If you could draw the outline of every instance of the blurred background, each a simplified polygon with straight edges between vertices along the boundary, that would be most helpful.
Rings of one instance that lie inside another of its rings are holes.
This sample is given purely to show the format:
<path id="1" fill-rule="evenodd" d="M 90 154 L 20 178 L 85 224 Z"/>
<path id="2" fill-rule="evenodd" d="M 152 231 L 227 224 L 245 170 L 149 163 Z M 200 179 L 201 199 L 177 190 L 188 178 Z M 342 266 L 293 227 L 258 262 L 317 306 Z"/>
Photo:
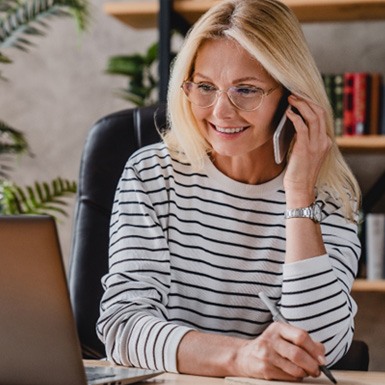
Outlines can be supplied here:
<path id="1" fill-rule="evenodd" d="M 9 80 L 0 82 L 0 119 L 25 133 L 34 157 L 25 156 L 19 159 L 12 174 L 12 179 L 20 185 L 31 184 L 35 181 L 50 180 L 58 176 L 71 180 L 77 180 L 82 149 L 88 131 L 94 122 L 105 115 L 121 109 L 133 106 L 116 95 L 117 89 L 126 87 L 127 80 L 122 77 L 105 74 L 108 60 L 113 55 L 143 53 L 158 39 L 157 29 L 134 29 L 125 25 L 103 12 L 103 0 L 92 0 L 90 24 L 85 32 L 79 33 L 72 18 L 52 19 L 44 37 L 30 39 L 36 44 L 26 53 L 14 49 L 6 51 L 15 63 L 1 67 L 2 75 Z M 336 73 L 350 71 L 363 71 L 380 72 L 385 77 L 385 21 L 304 24 L 303 28 L 311 49 L 322 72 Z M 361 308 L 357 319 L 357 333 L 373 346 L 371 369 L 385 370 L 384 355 L 384 334 L 385 310 L 383 294 L 360 293 L 356 297 Z M 365 193 L 384 170 L 385 153 L 363 154 L 348 153 L 346 157 L 357 177 Z M 60 217 L 59 232 L 65 262 L 68 266 L 71 244 L 74 198 L 69 198 L 68 217 Z"/>

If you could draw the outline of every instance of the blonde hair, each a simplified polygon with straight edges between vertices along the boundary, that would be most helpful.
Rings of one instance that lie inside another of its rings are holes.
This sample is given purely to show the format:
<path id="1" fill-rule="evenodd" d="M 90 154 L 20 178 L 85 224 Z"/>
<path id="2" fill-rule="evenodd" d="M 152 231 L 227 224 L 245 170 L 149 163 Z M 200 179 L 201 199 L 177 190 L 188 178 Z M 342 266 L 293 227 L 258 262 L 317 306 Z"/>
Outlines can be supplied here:
<path id="1" fill-rule="evenodd" d="M 360 191 L 357 181 L 343 158 L 335 141 L 332 109 L 328 100 L 319 71 L 310 52 L 298 20 L 289 8 L 278 0 L 226 0 L 213 7 L 201 17 L 189 32 L 177 57 L 173 64 L 168 93 L 168 119 L 169 129 L 164 135 L 164 140 L 174 155 L 183 161 L 188 161 L 194 168 L 201 168 L 204 160 L 211 149 L 209 144 L 199 130 L 189 102 L 180 88 L 183 81 L 190 78 L 193 72 L 196 55 L 203 42 L 209 39 L 227 38 L 235 41 L 253 56 L 276 81 L 292 92 L 311 100 L 323 107 L 326 112 L 327 133 L 332 140 L 333 144 L 320 172 L 316 187 L 328 186 L 328 190 L 335 198 L 340 200 L 347 218 L 353 221 L 360 198 Z"/>

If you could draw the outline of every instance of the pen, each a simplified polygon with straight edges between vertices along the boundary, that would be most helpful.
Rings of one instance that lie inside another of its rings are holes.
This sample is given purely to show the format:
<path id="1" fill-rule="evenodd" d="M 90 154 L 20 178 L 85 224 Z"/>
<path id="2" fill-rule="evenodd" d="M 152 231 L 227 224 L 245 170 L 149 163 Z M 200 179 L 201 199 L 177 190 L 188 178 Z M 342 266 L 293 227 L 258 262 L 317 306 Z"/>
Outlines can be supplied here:
<path id="1" fill-rule="evenodd" d="M 275 305 L 267 296 L 264 292 L 260 292 L 259 295 L 260 298 L 268 308 L 272 315 L 274 321 L 278 321 L 284 323 L 289 324 L 289 323 L 280 312 L 278 308 Z M 336 380 L 330 371 L 326 366 L 320 364 L 319 368 L 326 376 L 329 380 L 335 384 L 337 384 Z"/>

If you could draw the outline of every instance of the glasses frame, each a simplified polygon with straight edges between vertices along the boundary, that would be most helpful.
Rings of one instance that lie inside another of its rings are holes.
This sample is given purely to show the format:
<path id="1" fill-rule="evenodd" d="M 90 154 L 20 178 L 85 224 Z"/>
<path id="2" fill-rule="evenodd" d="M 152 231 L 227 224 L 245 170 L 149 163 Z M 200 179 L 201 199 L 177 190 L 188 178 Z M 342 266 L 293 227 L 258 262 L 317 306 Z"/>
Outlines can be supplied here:
<path id="1" fill-rule="evenodd" d="M 261 94 L 261 100 L 258 106 L 252 109 L 247 109 L 241 108 L 237 105 L 235 103 L 232 99 L 228 91 L 237 87 L 232 86 L 225 90 L 217 89 L 216 89 L 215 93 L 215 97 L 212 103 L 206 106 L 201 106 L 191 100 L 184 87 L 184 86 L 189 83 L 191 84 L 198 85 L 201 83 L 197 83 L 190 80 L 185 80 L 180 86 L 188 100 L 193 104 L 201 108 L 209 108 L 213 106 L 218 100 L 221 93 L 226 93 L 227 97 L 233 106 L 240 110 L 244 111 L 248 111 L 248 112 L 257 110 L 261 107 L 266 96 L 270 95 L 273 91 L 280 87 L 280 83 L 266 91 L 263 90 L 257 87 L 255 87 L 259 89 L 262 91 Z"/>

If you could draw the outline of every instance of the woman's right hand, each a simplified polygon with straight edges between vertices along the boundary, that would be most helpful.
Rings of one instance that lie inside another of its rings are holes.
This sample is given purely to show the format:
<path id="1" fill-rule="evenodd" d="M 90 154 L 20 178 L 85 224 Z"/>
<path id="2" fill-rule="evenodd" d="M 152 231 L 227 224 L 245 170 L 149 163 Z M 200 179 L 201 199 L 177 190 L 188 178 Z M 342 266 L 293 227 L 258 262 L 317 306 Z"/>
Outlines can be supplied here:
<path id="1" fill-rule="evenodd" d="M 325 364 L 324 349 L 322 344 L 313 340 L 307 332 L 294 326 L 278 322 L 273 322 L 257 339 L 245 341 L 241 347 L 239 347 L 236 357 L 236 370 L 241 376 L 258 378 L 262 378 L 268 380 L 276 380 L 297 381 L 308 376 L 318 377 L 320 374 L 319 365 Z"/>

